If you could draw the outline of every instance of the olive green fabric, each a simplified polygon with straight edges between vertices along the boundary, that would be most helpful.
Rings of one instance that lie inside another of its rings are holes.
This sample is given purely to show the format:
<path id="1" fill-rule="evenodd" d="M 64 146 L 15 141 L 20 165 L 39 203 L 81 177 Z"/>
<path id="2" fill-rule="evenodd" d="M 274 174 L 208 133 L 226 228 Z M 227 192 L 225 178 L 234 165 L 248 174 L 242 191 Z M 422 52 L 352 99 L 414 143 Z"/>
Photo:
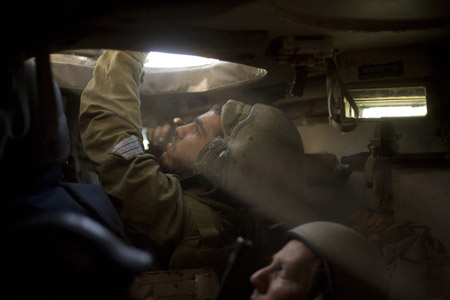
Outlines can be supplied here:
<path id="1" fill-rule="evenodd" d="M 228 100 L 223 106 L 221 116 L 221 128 L 224 134 L 224 139 L 228 139 L 231 133 L 235 126 L 245 119 L 250 113 L 252 106 L 239 101 L 233 100 Z"/>
<path id="2" fill-rule="evenodd" d="M 213 262 L 216 249 L 223 247 L 223 243 L 215 243 L 212 247 L 206 240 L 220 240 L 225 227 L 223 223 L 229 223 L 220 211 L 200 202 L 197 196 L 183 192 L 178 180 L 175 176 L 163 173 L 153 156 L 143 151 L 142 140 L 142 128 L 140 110 L 139 83 L 145 57 L 147 53 L 109 50 L 99 58 L 91 80 L 83 91 L 81 99 L 79 123 L 82 143 L 85 151 L 99 175 L 102 187 L 112 200 L 123 220 L 131 241 L 137 246 L 166 257 L 167 262 L 176 252 L 175 267 L 184 267 L 184 261 L 198 266 L 208 264 L 204 257 L 199 257 L 200 262 L 185 256 L 190 250 L 209 253 Z"/>

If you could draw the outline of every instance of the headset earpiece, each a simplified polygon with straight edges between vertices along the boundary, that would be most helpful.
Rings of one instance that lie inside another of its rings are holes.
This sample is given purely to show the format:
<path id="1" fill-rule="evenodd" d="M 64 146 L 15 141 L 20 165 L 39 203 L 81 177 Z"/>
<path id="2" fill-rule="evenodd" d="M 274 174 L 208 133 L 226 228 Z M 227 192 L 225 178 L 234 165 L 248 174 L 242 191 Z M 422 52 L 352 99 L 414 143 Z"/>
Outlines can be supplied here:
<path id="1" fill-rule="evenodd" d="M 196 165 L 195 165 L 197 173 L 204 177 L 208 181 L 217 186 L 221 185 L 226 159 L 228 146 L 224 139 L 220 137 L 215 137 L 207 143 L 202 147 L 197 156 Z"/>

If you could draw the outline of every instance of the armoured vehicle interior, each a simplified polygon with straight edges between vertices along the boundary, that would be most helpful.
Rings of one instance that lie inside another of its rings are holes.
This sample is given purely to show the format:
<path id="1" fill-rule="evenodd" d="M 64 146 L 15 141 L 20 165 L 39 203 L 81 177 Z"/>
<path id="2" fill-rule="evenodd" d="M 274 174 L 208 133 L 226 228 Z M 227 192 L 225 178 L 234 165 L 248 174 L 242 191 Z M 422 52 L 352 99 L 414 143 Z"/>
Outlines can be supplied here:
<path id="1" fill-rule="evenodd" d="M 144 133 L 177 117 L 189 120 L 217 104 L 233 99 L 251 103 L 262 103 L 279 108 L 294 122 L 302 138 L 306 160 L 304 170 L 299 170 L 298 185 L 303 187 L 304 202 L 315 209 L 320 219 L 341 223 L 357 229 L 382 251 L 391 269 L 391 288 L 405 299 L 450 299 L 450 133 L 450 2 L 446 0 L 301 1 L 285 0 L 82 1 L 10 3 L 3 23 L 5 96 L 1 99 L 0 150 L 3 198 L 7 206 L 3 210 L 7 238 L 5 255 L 8 299 L 28 299 L 30 290 L 39 299 L 52 299 L 48 290 L 70 299 L 119 299 L 136 274 L 152 265 L 152 255 L 118 241 L 113 232 L 121 229 L 113 219 L 97 225 L 92 219 L 73 215 L 60 215 L 44 209 L 54 196 L 66 199 L 68 193 L 78 199 L 76 205 L 68 200 L 58 200 L 61 205 L 70 205 L 70 212 L 93 211 L 102 219 L 102 212 L 111 209 L 99 186 L 99 180 L 83 152 L 78 131 L 78 115 L 81 93 L 92 75 L 97 58 L 107 49 L 148 51 L 152 55 L 167 53 L 207 58 L 193 65 L 158 65 L 164 58 L 149 56 L 142 78 L 140 94 Z M 201 299 L 214 284 L 208 281 L 209 275 L 197 270 L 182 270 L 175 275 L 166 273 L 166 281 L 158 285 L 158 271 L 141 280 L 156 299 Z M 305 212 L 291 209 L 280 200 L 260 207 L 263 213 L 281 223 L 306 222 Z M 67 183 L 64 193 L 58 190 L 44 191 L 32 199 L 33 210 L 20 202 L 24 191 L 43 190 L 49 175 Z M 94 207 L 81 199 L 92 194 L 101 199 Z M 67 120 L 66 140 L 61 141 L 61 117 Z M 24 61 L 36 61 L 36 71 L 31 75 Z M 172 285 L 177 275 L 185 284 Z M 55 176 L 52 165 L 63 165 Z"/>

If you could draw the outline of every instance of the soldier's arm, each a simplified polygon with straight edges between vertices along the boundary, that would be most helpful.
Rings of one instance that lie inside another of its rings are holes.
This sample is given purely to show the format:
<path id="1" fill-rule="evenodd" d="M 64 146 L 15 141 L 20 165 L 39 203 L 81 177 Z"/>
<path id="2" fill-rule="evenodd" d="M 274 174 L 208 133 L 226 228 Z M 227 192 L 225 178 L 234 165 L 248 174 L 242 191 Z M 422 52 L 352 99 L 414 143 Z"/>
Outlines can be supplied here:
<path id="1" fill-rule="evenodd" d="M 103 189 L 113 200 L 128 230 L 138 243 L 149 238 L 162 248 L 172 247 L 179 243 L 183 212 L 181 188 L 177 179 L 173 176 L 164 174 L 152 155 L 148 154 L 143 151 L 140 108 L 139 83 L 145 57 L 147 53 L 108 50 L 99 59 L 92 78 L 82 93 L 79 120 L 82 143 L 87 155 L 92 162 L 99 175 Z"/>

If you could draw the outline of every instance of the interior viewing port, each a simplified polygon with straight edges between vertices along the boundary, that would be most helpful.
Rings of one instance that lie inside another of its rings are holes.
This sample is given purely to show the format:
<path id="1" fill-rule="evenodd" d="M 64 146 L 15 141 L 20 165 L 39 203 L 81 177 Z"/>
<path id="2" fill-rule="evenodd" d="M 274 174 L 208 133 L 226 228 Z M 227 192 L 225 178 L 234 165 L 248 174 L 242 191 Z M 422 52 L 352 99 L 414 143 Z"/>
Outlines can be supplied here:
<path id="1" fill-rule="evenodd" d="M 425 86 L 410 86 L 408 87 L 397 87 L 375 88 L 353 89 L 349 89 L 355 103 L 359 109 L 359 114 L 357 117 L 354 110 L 346 99 L 344 99 L 345 105 L 345 115 L 350 118 L 369 119 L 408 117 L 422 117 L 427 115 L 427 91 Z"/>

